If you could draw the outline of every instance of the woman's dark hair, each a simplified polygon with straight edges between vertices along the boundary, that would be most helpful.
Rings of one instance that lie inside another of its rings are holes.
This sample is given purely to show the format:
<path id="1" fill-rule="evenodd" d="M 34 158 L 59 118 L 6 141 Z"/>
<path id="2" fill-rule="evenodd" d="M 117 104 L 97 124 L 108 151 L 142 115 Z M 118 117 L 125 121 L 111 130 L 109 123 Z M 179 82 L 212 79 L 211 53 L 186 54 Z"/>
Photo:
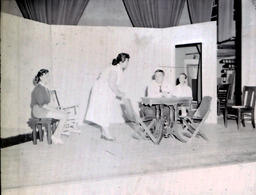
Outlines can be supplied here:
<path id="1" fill-rule="evenodd" d="M 33 80 L 33 84 L 36 85 L 41 81 L 41 77 L 46 74 L 49 73 L 49 70 L 45 69 L 41 69 L 37 74 Z"/>
<path id="2" fill-rule="evenodd" d="M 185 76 L 185 79 L 187 79 L 187 75 L 185 73 L 181 73 L 180 76 L 183 75 Z"/>
<path id="3" fill-rule="evenodd" d="M 157 69 L 156 71 L 155 69 L 154 75 L 152 77 L 153 80 L 155 80 L 155 74 L 159 72 L 163 74 L 164 76 L 165 74 L 165 72 L 161 69 Z"/>
<path id="4" fill-rule="evenodd" d="M 176 80 L 176 85 L 179 85 L 180 83 L 179 78 L 181 75 L 185 76 L 185 79 L 187 79 L 187 75 L 185 73 L 181 73 L 177 79 Z"/>
<path id="5" fill-rule="evenodd" d="M 117 57 L 116 58 L 112 60 L 112 65 L 114 66 L 120 63 L 120 62 L 124 62 L 125 60 L 130 58 L 129 54 L 125 53 L 119 53 Z"/>

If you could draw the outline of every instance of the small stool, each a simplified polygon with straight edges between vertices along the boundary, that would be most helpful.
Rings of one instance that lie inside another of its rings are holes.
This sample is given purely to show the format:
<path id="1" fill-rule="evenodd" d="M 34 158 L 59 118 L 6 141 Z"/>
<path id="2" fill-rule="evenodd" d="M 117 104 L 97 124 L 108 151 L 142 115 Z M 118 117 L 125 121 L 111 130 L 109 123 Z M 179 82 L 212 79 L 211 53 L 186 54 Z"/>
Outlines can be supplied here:
<path id="1" fill-rule="evenodd" d="M 45 128 L 47 132 L 47 138 L 48 144 L 52 144 L 52 140 L 51 137 L 54 132 L 55 131 L 57 127 L 57 123 L 59 120 L 51 118 L 30 118 L 28 122 L 27 122 L 28 124 L 32 129 L 33 145 L 37 144 L 37 139 L 36 132 L 37 134 L 37 129 L 38 127 L 39 136 L 39 140 L 42 141 L 43 141 L 43 132 L 42 127 L 46 127 Z"/>

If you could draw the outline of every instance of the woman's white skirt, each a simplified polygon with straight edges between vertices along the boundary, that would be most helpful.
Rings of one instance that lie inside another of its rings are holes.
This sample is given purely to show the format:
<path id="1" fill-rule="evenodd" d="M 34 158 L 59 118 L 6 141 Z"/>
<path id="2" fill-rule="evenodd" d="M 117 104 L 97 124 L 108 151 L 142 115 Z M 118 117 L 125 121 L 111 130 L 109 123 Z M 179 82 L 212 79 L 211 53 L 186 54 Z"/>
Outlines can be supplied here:
<path id="1" fill-rule="evenodd" d="M 115 94 L 113 93 L 108 84 L 109 83 L 99 80 L 97 80 L 94 85 L 92 89 L 90 100 L 88 104 L 88 110 L 85 117 L 85 120 L 90 121 L 99 125 L 103 127 L 107 127 L 112 123 L 123 123 L 124 121 L 122 114 L 120 103 L 120 100 L 117 99 Z"/>

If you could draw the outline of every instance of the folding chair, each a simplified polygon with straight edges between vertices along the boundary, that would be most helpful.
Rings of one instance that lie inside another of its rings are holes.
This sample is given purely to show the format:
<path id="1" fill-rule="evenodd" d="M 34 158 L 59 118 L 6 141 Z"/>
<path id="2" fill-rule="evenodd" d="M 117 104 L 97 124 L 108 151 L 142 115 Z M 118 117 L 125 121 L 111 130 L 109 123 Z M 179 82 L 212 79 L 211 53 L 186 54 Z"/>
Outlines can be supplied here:
<path id="1" fill-rule="evenodd" d="M 191 116 L 187 116 L 182 120 L 183 128 L 184 129 L 177 129 L 173 131 L 174 136 L 182 142 L 191 142 L 191 141 L 195 136 L 199 136 L 206 140 L 208 140 L 208 139 L 201 131 L 201 129 L 205 122 L 207 118 L 210 111 L 210 107 L 212 99 L 212 97 L 208 96 L 204 96 L 199 106 L 195 113 Z"/>
<path id="2" fill-rule="evenodd" d="M 76 130 L 76 129 L 78 125 L 78 121 L 77 123 L 76 117 L 77 113 L 78 105 L 76 105 L 72 106 L 63 108 L 62 109 L 67 112 L 67 113 L 71 115 L 72 113 L 72 117 L 68 119 L 68 122 L 63 126 L 68 129 L 70 130 L 68 130 L 69 132 L 80 133 L 80 130 Z M 61 108 L 59 100 L 57 94 L 56 90 L 52 90 L 51 92 L 55 97 L 56 102 L 59 108 Z"/>
<path id="3" fill-rule="evenodd" d="M 155 144 L 159 144 L 163 136 L 163 128 L 164 122 L 155 118 L 149 121 L 148 120 L 144 120 L 137 115 L 134 110 L 131 103 L 130 99 L 123 99 L 121 104 L 121 108 L 123 112 L 123 116 L 125 120 L 125 121 L 140 137 L 144 139 L 146 138 L 150 138 Z"/>

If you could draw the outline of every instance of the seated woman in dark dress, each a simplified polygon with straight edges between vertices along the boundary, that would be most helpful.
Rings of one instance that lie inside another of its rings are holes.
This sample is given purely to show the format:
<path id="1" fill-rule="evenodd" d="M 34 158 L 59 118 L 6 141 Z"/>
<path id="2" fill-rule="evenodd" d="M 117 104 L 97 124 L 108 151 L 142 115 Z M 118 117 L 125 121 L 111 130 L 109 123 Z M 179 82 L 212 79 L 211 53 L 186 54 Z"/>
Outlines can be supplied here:
<path id="1" fill-rule="evenodd" d="M 67 120 L 68 114 L 64 111 L 57 107 L 52 106 L 51 103 L 51 95 L 50 91 L 47 87 L 49 75 L 49 71 L 45 69 L 41 69 L 37 74 L 34 79 L 34 83 L 35 87 L 32 92 L 31 97 L 31 114 L 33 118 L 50 118 L 59 119 L 59 124 L 53 136 L 52 134 L 52 140 L 54 144 L 63 144 L 63 142 L 60 137 L 62 129 L 64 128 L 64 125 Z"/>

